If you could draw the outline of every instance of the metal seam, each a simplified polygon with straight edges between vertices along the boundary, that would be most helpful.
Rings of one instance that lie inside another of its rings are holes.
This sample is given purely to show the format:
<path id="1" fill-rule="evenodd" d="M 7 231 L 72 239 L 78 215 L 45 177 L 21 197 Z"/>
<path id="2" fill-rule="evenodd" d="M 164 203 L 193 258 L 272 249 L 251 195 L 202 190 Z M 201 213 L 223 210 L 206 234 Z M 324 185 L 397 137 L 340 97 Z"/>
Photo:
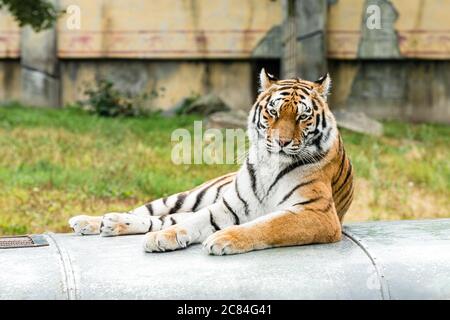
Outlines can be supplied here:
<path id="1" fill-rule="evenodd" d="M 371 261 L 375 269 L 380 284 L 381 294 L 383 300 L 391 300 L 390 296 L 389 287 L 386 279 L 382 269 L 382 266 L 377 264 L 377 259 L 374 254 L 369 252 L 367 247 L 363 243 L 361 239 L 358 239 L 346 228 L 341 231 L 346 236 L 353 242 L 362 249 L 362 250 Z"/>
<path id="2" fill-rule="evenodd" d="M 65 291 L 66 291 L 68 300 L 78 300 L 77 288 L 74 271 L 72 265 L 70 257 L 66 250 L 57 242 L 52 233 L 45 233 L 52 241 L 54 243 L 59 255 L 62 267 L 62 271 L 64 276 L 63 283 Z"/>

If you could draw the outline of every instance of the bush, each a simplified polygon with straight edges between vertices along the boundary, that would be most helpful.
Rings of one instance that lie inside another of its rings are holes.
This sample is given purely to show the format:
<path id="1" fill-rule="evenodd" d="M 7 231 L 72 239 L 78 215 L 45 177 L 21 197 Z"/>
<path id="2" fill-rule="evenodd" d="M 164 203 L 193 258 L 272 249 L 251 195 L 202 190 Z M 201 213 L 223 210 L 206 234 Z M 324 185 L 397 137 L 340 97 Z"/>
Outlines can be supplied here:
<path id="1" fill-rule="evenodd" d="M 139 116 L 148 114 L 149 110 L 144 107 L 144 104 L 147 100 L 156 98 L 158 94 L 155 90 L 149 93 L 137 94 L 133 94 L 127 91 L 121 91 L 115 88 L 113 82 L 106 80 L 100 80 L 97 84 L 95 88 L 89 88 L 83 92 L 87 96 L 87 100 L 79 102 L 84 109 L 99 115 L 107 117 L 128 116 Z"/>

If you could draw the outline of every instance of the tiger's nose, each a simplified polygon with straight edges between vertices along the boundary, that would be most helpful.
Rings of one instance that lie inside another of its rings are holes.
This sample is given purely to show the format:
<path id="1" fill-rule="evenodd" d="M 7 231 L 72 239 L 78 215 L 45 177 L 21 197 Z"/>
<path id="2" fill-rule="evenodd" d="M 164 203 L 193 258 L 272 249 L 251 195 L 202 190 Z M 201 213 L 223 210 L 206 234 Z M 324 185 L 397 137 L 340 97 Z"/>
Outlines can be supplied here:
<path id="1" fill-rule="evenodd" d="M 282 147 L 283 147 L 289 144 L 292 140 L 293 139 L 289 139 L 281 138 L 277 140 L 277 141 L 281 148 Z"/>

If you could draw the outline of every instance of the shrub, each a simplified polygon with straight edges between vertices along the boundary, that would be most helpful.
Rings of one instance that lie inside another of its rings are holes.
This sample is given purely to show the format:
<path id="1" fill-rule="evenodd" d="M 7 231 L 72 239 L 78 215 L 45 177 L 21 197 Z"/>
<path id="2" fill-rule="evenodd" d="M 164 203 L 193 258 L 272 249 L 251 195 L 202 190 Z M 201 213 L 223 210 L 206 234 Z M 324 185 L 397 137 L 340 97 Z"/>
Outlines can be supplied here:
<path id="1" fill-rule="evenodd" d="M 128 116 L 139 116 L 148 114 L 151 111 L 144 107 L 144 104 L 147 100 L 156 98 L 158 94 L 155 90 L 149 93 L 146 92 L 141 94 L 134 94 L 128 91 L 122 91 L 114 87 L 114 85 L 111 81 L 105 80 L 100 80 L 94 88 L 89 88 L 84 91 L 84 93 L 87 97 L 86 101 L 81 101 L 80 104 L 84 109 L 99 115 L 107 117 Z"/>

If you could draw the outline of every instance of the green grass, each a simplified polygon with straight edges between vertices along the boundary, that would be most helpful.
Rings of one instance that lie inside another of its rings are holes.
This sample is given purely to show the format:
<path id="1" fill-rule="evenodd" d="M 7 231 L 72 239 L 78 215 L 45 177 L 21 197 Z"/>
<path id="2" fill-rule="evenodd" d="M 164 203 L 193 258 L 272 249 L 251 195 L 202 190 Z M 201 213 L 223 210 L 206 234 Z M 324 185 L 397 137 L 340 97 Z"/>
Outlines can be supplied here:
<path id="1" fill-rule="evenodd" d="M 174 165 L 171 161 L 171 132 L 178 128 L 186 128 L 192 131 L 195 117 L 185 116 L 169 119 L 156 115 L 146 118 L 100 118 L 75 109 L 35 109 L 16 106 L 0 107 L 0 234 L 9 234 L 51 231 L 69 231 L 66 221 L 72 215 L 81 213 L 100 214 L 107 212 L 128 210 L 149 200 L 191 188 L 207 180 L 236 169 L 238 165 Z M 385 136 L 377 138 L 354 133 L 343 130 L 344 142 L 353 162 L 357 177 L 357 191 L 355 201 L 348 215 L 349 220 L 406 219 L 450 216 L 450 166 L 449 162 L 450 126 L 428 125 L 412 125 L 389 121 L 385 126 Z"/>

